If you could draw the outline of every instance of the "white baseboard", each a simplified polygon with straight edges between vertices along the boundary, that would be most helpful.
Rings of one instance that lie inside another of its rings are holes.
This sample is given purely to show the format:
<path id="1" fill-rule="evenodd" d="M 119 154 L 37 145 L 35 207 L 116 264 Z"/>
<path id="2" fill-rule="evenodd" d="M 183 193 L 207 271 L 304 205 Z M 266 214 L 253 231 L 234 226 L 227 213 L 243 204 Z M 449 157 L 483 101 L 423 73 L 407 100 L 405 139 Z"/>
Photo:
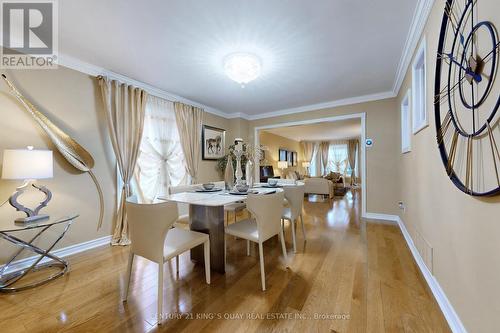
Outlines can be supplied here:
<path id="1" fill-rule="evenodd" d="M 368 212 L 361 216 L 365 219 L 369 219 L 374 220 L 384 221 L 385 223 L 396 224 L 397 224 L 398 218 L 398 216 L 394 215 L 386 214 L 372 213 Z"/>
<path id="2" fill-rule="evenodd" d="M 436 279 L 428 269 L 416 248 L 411 237 L 406 228 L 402 220 L 396 216 L 399 227 L 418 266 L 434 296 L 449 325 L 453 333 L 467 333 L 465 328 L 459 317 Z"/>
<path id="3" fill-rule="evenodd" d="M 99 238 L 85 242 L 73 245 L 63 248 L 57 250 L 51 251 L 51 253 L 61 258 L 65 257 L 82 252 L 101 246 L 110 244 L 111 240 L 111 235 Z M 21 270 L 28 267 L 32 265 L 33 263 L 39 256 L 32 256 L 30 257 L 24 258 L 16 261 L 11 264 L 5 273 L 9 273 Z M 40 263 L 45 263 L 50 261 L 51 259 L 44 258 Z M 4 266 L 1 264 L 0 268 Z"/>

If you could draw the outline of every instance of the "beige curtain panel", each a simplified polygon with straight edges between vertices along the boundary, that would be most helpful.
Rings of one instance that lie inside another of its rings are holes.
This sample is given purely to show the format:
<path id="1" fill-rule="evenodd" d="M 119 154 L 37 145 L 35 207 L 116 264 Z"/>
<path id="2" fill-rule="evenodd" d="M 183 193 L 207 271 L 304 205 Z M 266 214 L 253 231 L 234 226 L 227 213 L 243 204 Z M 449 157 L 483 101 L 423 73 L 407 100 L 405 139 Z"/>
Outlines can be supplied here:
<path id="1" fill-rule="evenodd" d="M 191 184 L 196 183 L 198 176 L 198 171 L 201 152 L 201 137 L 202 125 L 203 109 L 184 104 L 176 101 L 174 105 L 177 123 L 182 149 L 183 150 L 186 163 L 187 171 L 191 178 Z"/>
<path id="2" fill-rule="evenodd" d="M 305 161 L 311 163 L 312 161 L 315 149 L 316 148 L 315 143 L 312 142 L 302 141 L 301 144 L 303 150 L 304 156 Z"/>
<path id="3" fill-rule="evenodd" d="M 354 184 L 355 180 L 354 181 L 355 175 L 355 170 L 357 159 L 357 148 L 359 143 L 358 140 L 349 140 L 348 143 L 348 158 L 349 164 L 351 168 L 351 185 Z"/>
<path id="4" fill-rule="evenodd" d="M 329 147 L 330 143 L 328 142 L 321 142 L 319 146 L 320 148 L 321 155 L 321 159 L 323 167 L 324 172 L 326 172 L 326 169 L 328 165 L 328 159 Z"/>
<path id="5" fill-rule="evenodd" d="M 112 245 L 127 245 L 131 243 L 128 237 L 128 228 L 126 216 L 125 205 L 126 199 L 132 194 L 130 184 L 135 168 L 141 140 L 143 129 L 147 93 L 142 89 L 112 80 L 105 77 L 99 76 L 98 80 L 105 109 L 107 123 L 112 144 L 116 157 L 119 171 L 123 184 L 121 191 L 121 198 L 119 203 L 115 227 L 112 238 Z"/>

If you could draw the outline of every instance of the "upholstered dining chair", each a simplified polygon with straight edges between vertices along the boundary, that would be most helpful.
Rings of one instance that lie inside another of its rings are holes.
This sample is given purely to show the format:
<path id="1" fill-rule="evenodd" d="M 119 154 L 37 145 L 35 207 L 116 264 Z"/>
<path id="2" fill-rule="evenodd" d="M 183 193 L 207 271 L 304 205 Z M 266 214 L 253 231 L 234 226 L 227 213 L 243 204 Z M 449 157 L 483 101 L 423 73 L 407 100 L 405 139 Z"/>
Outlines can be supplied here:
<path id="1" fill-rule="evenodd" d="M 262 291 L 266 291 L 263 249 L 263 243 L 275 235 L 279 235 L 284 259 L 287 268 L 288 262 L 284 240 L 283 230 L 281 226 L 281 218 L 284 194 L 282 189 L 277 189 L 275 193 L 271 194 L 250 194 L 247 198 L 247 209 L 251 212 L 252 218 L 239 221 L 229 225 L 225 229 L 226 234 L 238 237 L 247 240 L 247 255 L 249 255 L 249 241 L 258 243 L 259 250 Z"/>
<path id="2" fill-rule="evenodd" d="M 290 224 L 292 235 L 293 250 L 296 254 L 296 237 L 295 224 L 299 217 L 301 222 L 303 237 L 305 241 L 306 239 L 305 228 L 302 213 L 303 203 L 305 190 L 305 186 L 302 184 L 294 186 L 284 186 L 283 188 L 285 197 L 288 203 L 288 207 L 284 207 L 282 215 L 282 219 L 290 221 Z"/>
<path id="3" fill-rule="evenodd" d="M 206 234 L 172 227 L 178 216 L 177 209 L 177 204 L 173 202 L 166 202 L 154 204 L 138 204 L 135 198 L 128 198 L 126 205 L 126 209 L 129 226 L 129 231 L 131 242 L 123 301 L 127 301 L 134 256 L 138 255 L 150 260 L 158 264 L 158 324 L 162 323 L 163 299 L 163 280 L 164 262 L 168 261 L 175 257 L 177 260 L 177 272 L 178 270 L 178 256 L 183 253 L 199 245 L 204 244 L 204 255 L 206 283 L 210 285 L 210 249 L 209 236 Z"/>
<path id="4" fill-rule="evenodd" d="M 175 227 L 182 227 L 186 229 L 189 222 L 189 204 L 179 203 L 177 205 L 178 214 L 178 218 L 175 222 Z M 168 188 L 168 192 L 170 195 L 178 193 L 193 191 L 197 188 L 201 186 L 201 184 L 197 184 L 195 185 L 187 185 L 171 186 Z"/>

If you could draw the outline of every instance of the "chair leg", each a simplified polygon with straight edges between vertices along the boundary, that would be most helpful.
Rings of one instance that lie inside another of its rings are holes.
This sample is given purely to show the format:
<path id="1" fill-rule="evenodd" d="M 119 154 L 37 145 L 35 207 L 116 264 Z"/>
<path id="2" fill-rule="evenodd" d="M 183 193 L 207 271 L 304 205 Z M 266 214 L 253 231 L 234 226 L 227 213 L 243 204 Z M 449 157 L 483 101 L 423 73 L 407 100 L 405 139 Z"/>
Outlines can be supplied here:
<path id="1" fill-rule="evenodd" d="M 250 241 L 248 240 L 246 241 L 247 245 L 247 256 L 250 256 Z"/>
<path id="2" fill-rule="evenodd" d="M 131 277 L 131 273 L 133 264 L 134 254 L 131 252 L 130 252 L 127 266 L 126 281 L 125 290 L 124 295 L 122 300 L 125 302 L 126 301 L 127 301 L 129 289 L 130 281 Z"/>
<path id="3" fill-rule="evenodd" d="M 163 273 L 164 269 L 163 262 L 159 262 L 158 281 L 158 310 L 157 308 L 158 313 L 157 317 L 158 325 L 162 325 L 163 311 Z"/>
<path id="4" fill-rule="evenodd" d="M 204 257 L 205 267 L 206 283 L 209 284 L 211 283 L 210 261 L 210 243 L 208 239 L 205 243 L 204 241 Z"/>
<path id="5" fill-rule="evenodd" d="M 280 239 L 283 255 L 285 262 L 285 264 L 287 268 L 289 267 L 288 260 L 285 243 L 284 234 L 283 230 L 280 230 Z"/>
<path id="6" fill-rule="evenodd" d="M 176 259 L 176 275 L 179 276 L 179 257 L 177 254 Z"/>
<path id="7" fill-rule="evenodd" d="M 290 222 L 291 222 L 292 236 L 293 250 L 295 254 L 297 252 L 296 247 L 296 235 L 295 220 L 292 220 L 291 218 Z"/>
<path id="8" fill-rule="evenodd" d="M 266 290 L 265 279 L 264 261 L 263 252 L 263 246 L 262 242 L 259 242 L 259 250 L 260 262 L 261 278 L 262 290 L 264 291 Z"/>
<path id="9" fill-rule="evenodd" d="M 306 240 L 306 238 L 305 227 L 303 218 L 302 214 L 300 214 L 300 218 L 301 222 L 302 230 L 304 240 Z"/>

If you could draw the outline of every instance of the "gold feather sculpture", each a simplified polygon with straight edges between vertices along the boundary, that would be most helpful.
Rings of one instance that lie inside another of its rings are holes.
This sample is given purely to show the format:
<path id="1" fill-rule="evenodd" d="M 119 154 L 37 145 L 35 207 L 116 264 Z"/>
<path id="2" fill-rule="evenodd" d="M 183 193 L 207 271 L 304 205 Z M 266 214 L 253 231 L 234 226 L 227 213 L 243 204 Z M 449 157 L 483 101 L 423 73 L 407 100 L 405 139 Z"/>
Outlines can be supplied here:
<path id="1" fill-rule="evenodd" d="M 95 185 L 99 196 L 100 212 L 99 214 L 98 229 L 102 226 L 104 207 L 104 203 L 102 190 L 98 181 L 92 170 L 94 166 L 94 160 L 90 153 L 86 150 L 72 138 L 53 123 L 19 92 L 16 88 L 7 78 L 3 73 L 2 77 L 10 89 L 11 94 L 18 100 L 33 117 L 38 124 L 46 133 L 58 150 L 69 163 L 76 169 L 89 174 Z"/>

